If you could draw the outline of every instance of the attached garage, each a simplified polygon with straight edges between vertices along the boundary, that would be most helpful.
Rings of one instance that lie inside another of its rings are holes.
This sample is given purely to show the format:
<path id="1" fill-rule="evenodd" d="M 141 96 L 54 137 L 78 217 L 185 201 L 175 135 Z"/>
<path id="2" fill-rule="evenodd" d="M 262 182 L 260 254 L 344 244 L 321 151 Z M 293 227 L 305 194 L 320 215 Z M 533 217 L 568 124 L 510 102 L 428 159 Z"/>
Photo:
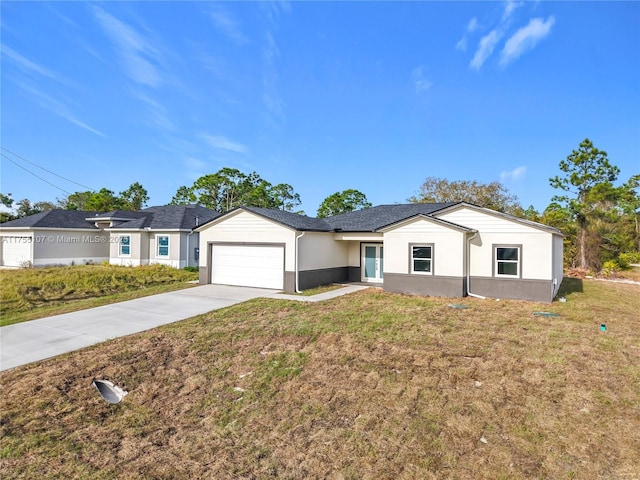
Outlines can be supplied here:
<path id="1" fill-rule="evenodd" d="M 215 244 L 211 245 L 211 283 L 228 285 L 275 289 L 284 289 L 285 250 L 283 244 Z"/>
<path id="2" fill-rule="evenodd" d="M 2 236 L 1 255 L 1 266 L 19 267 L 23 267 L 32 262 L 32 236 Z"/>

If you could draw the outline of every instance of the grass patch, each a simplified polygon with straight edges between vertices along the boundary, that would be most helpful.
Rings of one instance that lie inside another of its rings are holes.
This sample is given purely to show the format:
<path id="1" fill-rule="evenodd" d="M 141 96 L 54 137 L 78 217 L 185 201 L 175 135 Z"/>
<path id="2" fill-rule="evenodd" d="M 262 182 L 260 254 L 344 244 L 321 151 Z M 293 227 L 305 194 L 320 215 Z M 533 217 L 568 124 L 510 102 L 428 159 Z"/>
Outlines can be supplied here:
<path id="1" fill-rule="evenodd" d="M 79 310 L 187 287 L 186 281 L 197 279 L 197 274 L 160 265 L 154 265 L 138 267 L 126 267 L 107 265 L 87 265 L 81 266 L 43 268 L 12 270 L 1 270 L 0 295 L 0 322 L 2 326 L 52 315 Z"/>
<path id="2" fill-rule="evenodd" d="M 255 300 L 0 374 L 2 423 L 0 429 L 0 467 L 4 478 L 273 478 L 426 478 L 527 479 L 531 478 L 632 479 L 640 469 L 640 416 L 640 337 L 637 313 L 640 309 L 640 288 L 633 285 L 583 280 L 564 284 L 566 303 L 538 304 L 528 302 L 464 299 L 470 310 L 448 308 L 453 299 L 409 297 L 370 289 L 325 302 L 307 303 L 270 299 Z M 90 385 L 93 377 L 107 378 L 130 392 L 120 405 L 105 404 Z M 543 310 L 558 313 L 558 318 L 535 317 L 532 312 Z"/>

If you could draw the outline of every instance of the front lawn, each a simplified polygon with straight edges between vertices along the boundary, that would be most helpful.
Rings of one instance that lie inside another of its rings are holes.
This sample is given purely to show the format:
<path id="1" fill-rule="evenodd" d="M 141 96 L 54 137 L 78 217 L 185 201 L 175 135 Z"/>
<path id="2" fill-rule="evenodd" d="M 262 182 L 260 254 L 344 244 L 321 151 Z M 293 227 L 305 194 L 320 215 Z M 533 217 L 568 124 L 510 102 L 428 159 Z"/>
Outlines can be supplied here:
<path id="1" fill-rule="evenodd" d="M 568 279 L 563 286 L 566 303 L 542 304 L 512 301 L 410 297 L 370 289 L 321 303 L 258 299 L 0 374 L 2 385 L 0 463 L 2 478 L 311 479 L 528 479 L 533 478 L 634 479 L 640 471 L 640 288 L 635 285 Z M 130 392 L 119 405 L 107 405 L 90 385 L 93 377 L 109 379 Z M 534 316 L 539 311 L 559 314 L 555 317 Z M 452 303 L 467 305 L 467 309 L 450 308 Z"/>
<path id="2" fill-rule="evenodd" d="M 124 267 L 109 265 L 86 265 L 80 266 L 22 269 L 16 270 L 0 269 L 0 326 L 43 317 L 93 307 L 187 287 L 187 282 L 198 278 L 198 274 L 159 265 L 136 267 Z"/>

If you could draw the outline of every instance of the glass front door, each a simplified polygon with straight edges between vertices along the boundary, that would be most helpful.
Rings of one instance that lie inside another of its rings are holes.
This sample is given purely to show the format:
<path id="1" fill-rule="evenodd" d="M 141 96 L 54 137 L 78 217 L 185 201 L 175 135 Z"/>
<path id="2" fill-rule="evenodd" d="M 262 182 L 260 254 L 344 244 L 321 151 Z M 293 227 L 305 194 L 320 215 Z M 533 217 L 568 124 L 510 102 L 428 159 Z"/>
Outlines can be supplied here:
<path id="1" fill-rule="evenodd" d="M 361 267 L 362 274 L 360 279 L 364 282 L 377 282 L 379 283 L 383 281 L 383 244 L 362 244 L 362 253 Z"/>

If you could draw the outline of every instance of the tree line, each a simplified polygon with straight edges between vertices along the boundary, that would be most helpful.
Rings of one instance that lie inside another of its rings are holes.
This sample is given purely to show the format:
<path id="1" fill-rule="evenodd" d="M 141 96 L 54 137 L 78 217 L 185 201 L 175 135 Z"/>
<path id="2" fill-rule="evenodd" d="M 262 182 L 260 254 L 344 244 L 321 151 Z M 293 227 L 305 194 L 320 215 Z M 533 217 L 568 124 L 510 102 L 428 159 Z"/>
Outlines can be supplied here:
<path id="1" fill-rule="evenodd" d="M 544 211 L 539 212 L 532 206 L 523 209 L 516 197 L 499 182 L 484 183 L 465 180 L 456 181 L 428 176 L 416 194 L 406 200 L 413 203 L 452 202 L 463 201 L 555 227 L 565 234 L 565 266 L 594 271 L 623 268 L 632 261 L 640 263 L 640 174 L 634 174 L 622 184 L 616 184 L 621 170 L 610 162 L 606 152 L 597 149 L 587 137 L 574 151 L 559 163 L 560 174 L 549 179 L 550 185 L 560 191 Z M 300 213 L 301 198 L 292 186 L 286 183 L 272 184 L 255 172 L 247 174 L 235 169 L 225 167 L 215 173 L 201 176 L 190 186 L 180 186 L 170 201 L 171 205 L 198 204 L 224 213 L 239 206 L 254 206 Z M 96 191 L 76 192 L 55 202 L 42 201 L 33 203 L 26 199 L 15 202 L 10 194 L 0 194 L 0 203 L 14 211 L 1 213 L 1 222 L 56 208 L 106 212 L 114 210 L 139 210 L 145 207 L 149 199 L 147 191 L 138 181 L 118 194 L 106 188 Z M 328 217 L 372 206 L 363 193 L 353 188 L 328 195 L 315 212 L 317 217 Z"/>

